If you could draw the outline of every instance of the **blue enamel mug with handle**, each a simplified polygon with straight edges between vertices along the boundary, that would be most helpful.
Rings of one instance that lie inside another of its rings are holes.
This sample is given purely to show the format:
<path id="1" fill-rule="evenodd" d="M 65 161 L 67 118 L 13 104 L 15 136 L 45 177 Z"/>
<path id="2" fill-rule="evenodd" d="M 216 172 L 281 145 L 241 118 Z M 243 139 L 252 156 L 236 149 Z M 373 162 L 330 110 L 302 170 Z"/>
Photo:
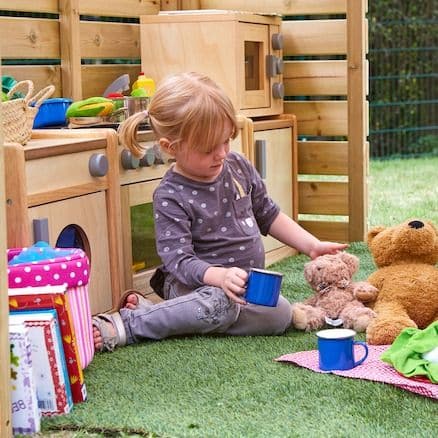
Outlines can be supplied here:
<path id="1" fill-rule="evenodd" d="M 273 307 L 277 305 L 280 293 L 283 274 L 277 272 L 254 268 L 250 270 L 246 290 L 244 297 L 247 302 L 255 304 Z"/>
<path id="2" fill-rule="evenodd" d="M 318 338 L 319 368 L 324 371 L 341 370 L 349 370 L 359 365 L 364 362 L 368 355 L 368 348 L 365 342 L 353 340 L 356 333 L 355 331 L 350 329 L 337 328 L 335 329 L 328 329 L 319 331 L 315 334 Z M 355 355 L 354 346 L 357 345 L 364 349 L 364 355 L 358 360 L 355 359 Z"/>

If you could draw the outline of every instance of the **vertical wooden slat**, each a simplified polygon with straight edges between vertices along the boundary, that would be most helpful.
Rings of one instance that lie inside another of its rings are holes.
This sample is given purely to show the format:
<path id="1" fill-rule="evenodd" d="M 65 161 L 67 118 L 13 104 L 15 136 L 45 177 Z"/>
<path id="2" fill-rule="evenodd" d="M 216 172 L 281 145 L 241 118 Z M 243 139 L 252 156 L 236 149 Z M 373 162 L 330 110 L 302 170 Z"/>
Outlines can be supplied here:
<path id="1" fill-rule="evenodd" d="M 368 130 L 368 124 L 366 106 L 367 77 L 365 56 L 366 52 L 367 38 L 366 34 L 367 28 L 365 17 L 367 5 L 367 0 L 357 0 L 347 2 L 347 49 L 348 77 L 347 81 L 348 101 L 348 148 L 349 156 L 348 160 L 349 166 L 349 241 L 361 241 L 365 239 L 367 220 L 367 166 L 368 160 L 366 144 L 366 137 Z"/>
<path id="2" fill-rule="evenodd" d="M 10 380 L 10 364 L 9 341 L 8 317 L 9 313 L 8 306 L 6 263 L 7 265 L 6 254 L 6 227 L 5 196 L 5 178 L 4 155 L 3 142 L 2 123 L 0 123 L 0 255 L 0 350 L 0 437 L 8 437 L 12 436 L 11 421 Z"/>
<path id="3" fill-rule="evenodd" d="M 61 64 L 61 68 L 63 97 L 68 97 L 74 100 L 82 99 L 81 61 L 80 44 L 80 27 L 79 0 L 59 0 L 60 17 L 59 15 L 60 25 Z"/>

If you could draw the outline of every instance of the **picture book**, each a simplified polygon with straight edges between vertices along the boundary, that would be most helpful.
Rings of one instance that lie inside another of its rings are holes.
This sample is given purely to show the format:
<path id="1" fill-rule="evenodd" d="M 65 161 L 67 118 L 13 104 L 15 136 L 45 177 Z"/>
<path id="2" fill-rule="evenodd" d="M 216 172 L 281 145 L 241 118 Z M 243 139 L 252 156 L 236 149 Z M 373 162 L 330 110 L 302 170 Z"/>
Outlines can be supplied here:
<path id="1" fill-rule="evenodd" d="M 56 311 L 53 309 L 49 310 L 40 310 L 11 312 L 9 316 L 9 326 L 24 324 L 28 328 L 28 332 L 31 345 L 33 364 L 35 374 L 37 400 L 40 411 L 43 416 L 49 416 L 63 414 L 70 412 L 73 404 L 66 363 Z"/>
<path id="2" fill-rule="evenodd" d="M 9 326 L 10 359 L 11 375 L 11 402 L 12 424 L 12 431 L 14 435 L 23 434 L 34 434 L 40 431 L 40 414 L 36 392 L 36 387 L 33 364 L 31 344 L 29 337 L 29 329 L 23 324 Z"/>

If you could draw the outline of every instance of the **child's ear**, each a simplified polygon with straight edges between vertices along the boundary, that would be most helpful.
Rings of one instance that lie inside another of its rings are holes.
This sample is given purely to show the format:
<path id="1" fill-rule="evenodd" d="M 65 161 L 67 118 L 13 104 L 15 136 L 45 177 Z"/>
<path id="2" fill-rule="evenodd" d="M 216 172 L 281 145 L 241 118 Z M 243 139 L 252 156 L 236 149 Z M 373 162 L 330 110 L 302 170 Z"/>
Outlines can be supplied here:
<path id="1" fill-rule="evenodd" d="M 175 155 L 175 148 L 173 143 L 168 139 L 163 137 L 159 139 L 159 143 L 162 150 L 169 155 L 171 155 L 173 158 Z"/>

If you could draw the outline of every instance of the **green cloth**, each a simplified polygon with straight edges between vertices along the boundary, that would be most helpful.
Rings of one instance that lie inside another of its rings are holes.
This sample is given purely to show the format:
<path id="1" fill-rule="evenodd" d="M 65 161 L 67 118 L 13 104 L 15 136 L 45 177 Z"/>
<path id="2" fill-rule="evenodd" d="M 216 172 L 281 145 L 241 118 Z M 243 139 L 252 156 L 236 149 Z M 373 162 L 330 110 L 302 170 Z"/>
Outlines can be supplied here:
<path id="1" fill-rule="evenodd" d="M 432 350 L 438 346 L 438 321 L 436 321 L 423 330 L 412 328 L 405 328 L 394 341 L 392 345 L 380 356 L 381 360 L 392 365 L 397 371 L 407 377 L 420 376 L 426 376 L 434 383 L 438 383 L 438 363 L 434 363 L 430 361 L 423 359 L 422 354 Z"/>

